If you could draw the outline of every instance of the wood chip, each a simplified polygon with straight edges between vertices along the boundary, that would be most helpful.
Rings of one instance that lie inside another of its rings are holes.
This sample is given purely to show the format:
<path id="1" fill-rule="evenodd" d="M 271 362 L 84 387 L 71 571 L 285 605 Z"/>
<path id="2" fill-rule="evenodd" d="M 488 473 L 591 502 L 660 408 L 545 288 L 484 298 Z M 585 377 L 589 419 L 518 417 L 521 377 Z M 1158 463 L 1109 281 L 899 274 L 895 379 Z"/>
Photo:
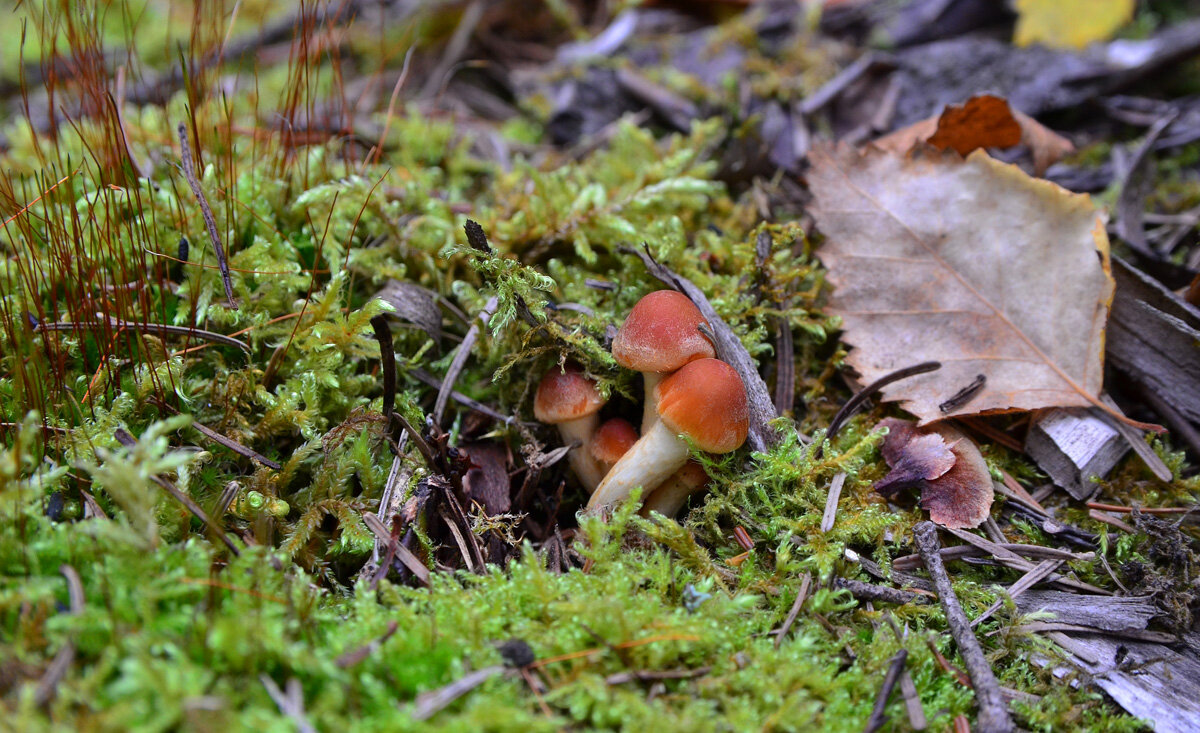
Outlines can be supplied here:
<path id="1" fill-rule="evenodd" d="M 1099 490 L 1099 485 L 1093 479 L 1105 477 L 1129 449 L 1129 444 L 1120 433 L 1105 420 L 1094 415 L 1086 409 L 1051 409 L 1037 414 L 1026 439 L 1025 450 L 1051 478 L 1077 500 L 1085 501 L 1091 499 Z"/>

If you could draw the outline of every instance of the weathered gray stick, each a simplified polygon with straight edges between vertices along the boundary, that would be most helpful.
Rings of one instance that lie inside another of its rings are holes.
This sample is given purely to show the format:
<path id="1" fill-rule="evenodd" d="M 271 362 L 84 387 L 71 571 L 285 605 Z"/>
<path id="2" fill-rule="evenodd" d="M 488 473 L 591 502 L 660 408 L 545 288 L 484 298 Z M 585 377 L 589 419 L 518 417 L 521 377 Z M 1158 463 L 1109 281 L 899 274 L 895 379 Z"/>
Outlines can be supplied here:
<path id="1" fill-rule="evenodd" d="M 982 733 L 1011 733 L 1015 729 L 999 685 L 964 612 L 955 595 L 940 554 L 941 547 L 936 527 L 932 522 L 924 521 L 915 526 L 913 532 L 917 548 L 933 581 L 951 633 L 957 645 L 975 692 L 978 706 L 978 730 Z"/>

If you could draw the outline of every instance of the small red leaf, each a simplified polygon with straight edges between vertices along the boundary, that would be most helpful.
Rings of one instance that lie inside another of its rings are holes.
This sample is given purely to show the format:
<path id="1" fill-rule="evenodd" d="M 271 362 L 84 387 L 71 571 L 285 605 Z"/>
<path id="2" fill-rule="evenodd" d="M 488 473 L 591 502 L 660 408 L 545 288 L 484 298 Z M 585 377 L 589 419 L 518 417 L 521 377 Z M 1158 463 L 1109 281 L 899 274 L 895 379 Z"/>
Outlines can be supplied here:
<path id="1" fill-rule="evenodd" d="M 968 438 L 953 428 L 941 424 L 922 429 L 911 422 L 888 418 L 879 424 L 890 429 L 881 451 L 892 471 L 874 487 L 878 492 L 888 497 L 905 488 L 921 487 L 920 505 L 930 513 L 930 520 L 949 528 L 961 529 L 978 527 L 989 515 L 994 493 L 988 469 L 976 445 Z"/>

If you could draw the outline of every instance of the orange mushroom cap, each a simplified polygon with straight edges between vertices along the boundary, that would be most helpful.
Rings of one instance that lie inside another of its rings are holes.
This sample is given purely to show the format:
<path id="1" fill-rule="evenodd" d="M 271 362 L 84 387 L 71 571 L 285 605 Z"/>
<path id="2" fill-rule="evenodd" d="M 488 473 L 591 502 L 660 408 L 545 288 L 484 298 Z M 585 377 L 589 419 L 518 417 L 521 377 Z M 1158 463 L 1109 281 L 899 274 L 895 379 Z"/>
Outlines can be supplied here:
<path id="1" fill-rule="evenodd" d="M 745 442 L 749 427 L 749 409 L 743 381 L 731 366 L 715 358 L 703 358 L 689 363 L 663 380 L 657 387 L 658 411 L 664 425 L 677 433 L 685 434 L 703 451 L 713 453 L 726 453 L 735 450 Z"/>
<path id="2" fill-rule="evenodd" d="M 644 296 L 632 309 L 613 341 L 611 354 L 620 365 L 637 371 L 665 373 L 674 371 L 689 362 L 697 359 L 715 357 L 714 345 L 697 329 L 700 324 L 708 324 L 701 313 L 688 297 L 673 290 L 659 290 Z"/>
<path id="3" fill-rule="evenodd" d="M 590 451 L 593 458 L 605 464 L 613 464 L 633 446 L 639 438 L 636 428 L 626 420 L 621 418 L 611 418 L 603 423 L 594 435 L 590 445 Z"/>
<path id="4" fill-rule="evenodd" d="M 534 412 L 536 419 L 546 424 L 556 424 L 585 417 L 598 411 L 606 403 L 596 388 L 595 383 L 575 367 L 568 367 L 564 370 L 554 368 L 547 372 L 540 383 L 535 397 Z"/>

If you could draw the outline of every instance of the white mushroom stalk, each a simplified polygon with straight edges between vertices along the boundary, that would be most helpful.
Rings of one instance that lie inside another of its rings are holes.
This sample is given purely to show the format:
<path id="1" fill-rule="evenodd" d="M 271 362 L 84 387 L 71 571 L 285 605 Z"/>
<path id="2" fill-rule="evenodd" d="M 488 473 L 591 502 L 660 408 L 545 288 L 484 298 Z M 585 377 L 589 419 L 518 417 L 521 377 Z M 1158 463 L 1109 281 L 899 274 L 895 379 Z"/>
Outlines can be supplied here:
<path id="1" fill-rule="evenodd" d="M 647 433 L 626 453 L 613 466 L 599 484 L 588 504 L 588 509 L 614 504 L 627 498 L 637 486 L 642 486 L 646 494 L 668 478 L 687 462 L 689 455 L 688 444 L 660 420 L 656 420 Z"/>
<path id="2" fill-rule="evenodd" d="M 701 489 L 707 481 L 708 477 L 704 470 L 699 464 L 692 462 L 681 467 L 648 496 L 645 501 L 640 513 L 648 517 L 653 511 L 667 517 L 675 517 L 691 495 Z"/>

